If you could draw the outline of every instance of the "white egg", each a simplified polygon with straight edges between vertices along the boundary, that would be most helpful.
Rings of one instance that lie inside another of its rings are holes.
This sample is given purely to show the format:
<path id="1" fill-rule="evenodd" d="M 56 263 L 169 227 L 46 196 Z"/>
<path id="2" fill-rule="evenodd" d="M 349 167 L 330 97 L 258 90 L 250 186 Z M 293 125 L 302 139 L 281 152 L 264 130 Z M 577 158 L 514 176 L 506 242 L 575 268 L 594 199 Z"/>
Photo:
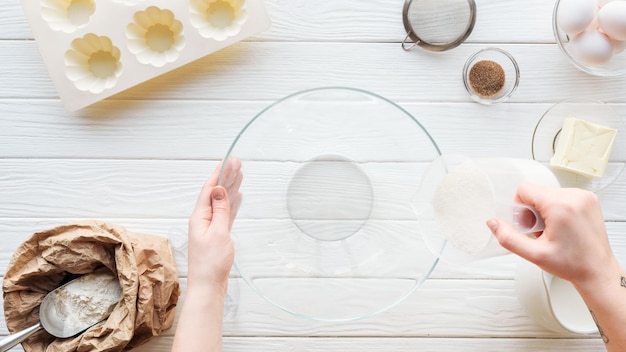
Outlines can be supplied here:
<path id="1" fill-rule="evenodd" d="M 607 4 L 600 9 L 598 13 L 598 21 L 602 31 L 614 39 L 619 40 L 626 40 L 626 1 L 614 1 Z"/>
<path id="2" fill-rule="evenodd" d="M 596 0 L 561 0 L 557 10 L 557 24 L 564 32 L 571 36 L 573 36 L 584 31 L 593 20 L 596 15 L 597 9 L 597 4 Z"/>
<path id="3" fill-rule="evenodd" d="M 570 43 L 573 55 L 582 62 L 591 66 L 599 66 L 611 60 L 613 53 L 613 47 L 608 37 L 599 31 L 594 30 L 590 30 L 582 33 L 573 38 Z"/>
<path id="4" fill-rule="evenodd" d="M 613 47 L 614 55 L 616 55 L 622 52 L 626 49 L 626 41 L 619 41 L 612 39 L 610 39 Z"/>
<path id="5" fill-rule="evenodd" d="M 586 29 L 587 30 L 596 29 L 594 30 L 598 30 L 600 29 L 597 14 L 591 22 Z"/>
<path id="6" fill-rule="evenodd" d="M 615 1 L 617 0 L 598 0 L 598 5 L 601 7 L 611 2 Z"/>

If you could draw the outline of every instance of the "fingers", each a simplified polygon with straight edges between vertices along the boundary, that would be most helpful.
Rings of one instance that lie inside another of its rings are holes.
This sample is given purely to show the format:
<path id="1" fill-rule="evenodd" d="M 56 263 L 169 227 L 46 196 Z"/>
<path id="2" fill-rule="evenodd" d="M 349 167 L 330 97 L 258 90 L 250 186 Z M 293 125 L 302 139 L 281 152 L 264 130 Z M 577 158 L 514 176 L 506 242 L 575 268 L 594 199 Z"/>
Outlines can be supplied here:
<path id="1" fill-rule="evenodd" d="M 241 161 L 237 158 L 229 158 L 223 172 L 219 179 L 219 184 L 227 189 L 229 193 L 229 196 L 232 196 L 234 192 L 236 192 L 241 184 L 242 177 L 243 177 L 240 171 L 241 167 Z"/>
<path id="2" fill-rule="evenodd" d="M 222 167 L 223 161 L 218 164 L 218 165 L 214 170 L 210 177 L 204 183 L 199 195 L 192 215 L 196 214 L 200 216 L 205 216 L 211 213 L 211 193 L 213 189 L 217 184 L 220 171 Z"/>
<path id="3" fill-rule="evenodd" d="M 243 180 L 243 175 L 240 170 L 241 166 L 241 161 L 236 158 L 229 159 L 230 169 L 226 170 L 225 171 L 219 183 L 226 188 L 230 202 L 230 228 L 232 226 L 242 201 L 242 195 L 239 191 Z"/>
<path id="4" fill-rule="evenodd" d="M 229 196 L 231 209 L 230 210 L 230 226 L 232 229 L 232 226 L 237 215 L 237 214 L 242 202 L 242 193 L 238 192 L 233 196 Z"/>
<path id="5" fill-rule="evenodd" d="M 523 183 L 518 187 L 516 197 L 516 201 L 532 206 L 536 208 L 540 207 L 540 205 L 545 203 L 545 198 L 547 194 L 550 194 L 550 190 L 549 188 L 533 184 Z"/>
<path id="6" fill-rule="evenodd" d="M 212 218 L 210 226 L 213 228 L 214 226 L 218 229 L 226 229 L 226 231 L 218 231 L 218 233 L 224 233 L 228 234 L 231 222 L 230 215 L 231 209 L 229 200 L 228 195 L 224 187 L 218 186 L 213 189 L 211 194 L 212 210 Z"/>
<path id="7" fill-rule="evenodd" d="M 210 176 L 204 184 L 199 195 L 196 205 L 196 209 L 199 208 L 206 207 L 209 203 L 210 195 L 213 188 L 217 185 L 220 180 L 220 172 L 221 174 L 221 182 L 219 184 L 227 188 L 231 188 L 239 182 L 240 186 L 242 176 L 240 172 L 241 162 L 238 158 L 229 158 L 226 162 L 223 160 L 219 163 Z"/>
<path id="8" fill-rule="evenodd" d="M 227 188 L 232 192 L 238 192 L 242 183 L 243 178 L 243 174 L 239 171 L 238 171 L 232 182 Z"/>
<path id="9" fill-rule="evenodd" d="M 229 229 L 234 221 L 242 199 L 242 195 L 239 191 L 243 178 L 241 171 L 241 161 L 237 158 L 230 158 L 225 161 L 220 162 L 211 175 L 204 184 L 197 199 L 196 204 L 189 221 L 190 230 L 196 233 L 204 233 L 212 222 L 216 212 L 214 201 L 218 201 L 221 205 L 223 199 L 229 200 L 233 203 L 228 203 L 229 221 Z M 213 199 L 218 183 L 222 186 L 221 191 L 217 191 L 219 199 Z M 218 194 L 223 191 L 227 193 L 225 198 Z M 217 212 L 222 213 L 223 209 L 218 209 Z"/>
<path id="10" fill-rule="evenodd" d="M 502 247 L 512 252 L 529 261 L 534 262 L 541 256 L 545 248 L 538 240 L 530 238 L 516 230 L 507 222 L 496 219 L 491 219 L 487 221 L 487 225 Z"/>

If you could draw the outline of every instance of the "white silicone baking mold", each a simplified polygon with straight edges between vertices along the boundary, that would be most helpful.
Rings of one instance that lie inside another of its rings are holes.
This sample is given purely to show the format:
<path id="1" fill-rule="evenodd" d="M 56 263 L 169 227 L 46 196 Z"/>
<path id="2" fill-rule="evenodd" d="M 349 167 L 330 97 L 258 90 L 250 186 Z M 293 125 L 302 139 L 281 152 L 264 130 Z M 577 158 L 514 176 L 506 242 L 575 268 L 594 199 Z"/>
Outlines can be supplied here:
<path id="1" fill-rule="evenodd" d="M 23 0 L 22 4 L 45 63 L 66 109 L 75 111 L 143 82 L 179 67 L 260 32 L 269 27 L 270 21 L 262 0 Z"/>

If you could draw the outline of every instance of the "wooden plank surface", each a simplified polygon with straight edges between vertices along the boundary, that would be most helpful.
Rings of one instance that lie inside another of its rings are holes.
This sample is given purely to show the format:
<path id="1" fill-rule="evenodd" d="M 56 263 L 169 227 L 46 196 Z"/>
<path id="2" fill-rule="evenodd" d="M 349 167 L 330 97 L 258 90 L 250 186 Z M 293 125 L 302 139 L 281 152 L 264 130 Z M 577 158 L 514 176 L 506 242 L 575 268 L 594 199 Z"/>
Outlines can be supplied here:
<path id="1" fill-rule="evenodd" d="M 234 308 L 224 319 L 224 335 L 232 337 L 331 337 L 340 336 L 345 337 L 448 338 L 557 338 L 561 337 L 582 338 L 581 336 L 571 335 L 562 336 L 538 326 L 526 316 L 515 295 L 513 280 L 467 280 L 435 279 L 427 282 L 407 299 L 396 306 L 376 316 L 348 322 L 324 322 L 294 316 L 272 305 L 256 294 L 240 279 L 231 279 L 229 290 Z M 174 329 L 163 332 L 163 336 L 173 336 Z M 181 282 L 184 292 L 187 279 L 182 279 Z M 7 334 L 4 323 L 1 332 Z M 596 334 L 585 338 L 598 338 Z M 185 301 L 182 295 L 180 302 Z M 434 300 L 439 304 L 433 305 Z"/>
<path id="2" fill-rule="evenodd" d="M 471 102 L 461 81 L 463 64 L 475 52 L 489 45 L 482 44 L 466 44 L 443 55 L 421 51 L 404 52 L 398 43 L 316 43 L 293 42 L 288 44 L 277 42 L 245 42 L 239 43 L 114 96 L 109 99 L 190 100 L 276 100 L 296 91 L 323 86 L 343 86 L 356 87 L 374 92 L 398 102 L 412 101 L 427 102 Z M 521 73 L 520 85 L 510 102 L 557 102 L 571 97 L 582 96 L 613 102 L 626 102 L 621 91 L 626 82 L 624 77 L 603 78 L 591 76 L 578 70 L 567 61 L 555 44 L 498 44 L 501 48 L 508 51 L 517 59 Z M 0 95 L 9 98 L 29 98 L 56 99 L 57 95 L 33 41 L 0 41 L 0 61 L 5 63 L 0 69 Z"/>
<path id="3" fill-rule="evenodd" d="M 187 218 L 174 219 L 143 219 L 98 217 L 97 220 L 111 223 L 123 226 L 130 230 L 155 235 L 164 236 L 168 238 L 175 256 L 177 268 L 181 277 L 187 277 Z M 85 220 L 87 218 L 70 218 L 57 217 L 53 218 L 4 218 L 0 226 L 0 272 L 4 273 L 14 252 L 22 242 L 35 233 L 63 225 Z M 518 260 L 513 254 L 462 265 L 457 265 L 440 262 L 430 277 L 438 279 L 457 279 L 464 280 L 479 279 L 512 280 Z M 614 251 L 619 258 L 626 262 L 626 222 L 607 222 L 607 228 Z M 234 269 L 231 273 L 231 277 L 240 277 Z"/>
<path id="4" fill-rule="evenodd" d="M 6 0 L 0 15 L 0 131 L 0 274 L 5 272 L 15 248 L 31 234 L 55 226 L 85 219 L 108 221 L 134 230 L 169 237 L 184 288 L 187 280 L 186 222 L 202 182 L 225 154 L 237 134 L 254 115 L 274 101 L 299 90 L 327 86 L 349 86 L 371 91 L 394 101 L 418 119 L 445 154 L 531 158 L 532 133 L 544 112 L 557 102 L 582 95 L 608 102 L 620 116 L 626 117 L 626 77 L 598 78 L 576 70 L 561 53 L 555 43 L 551 23 L 554 1 L 537 0 L 523 1 L 477 0 L 478 22 L 467 42 L 450 52 L 434 54 L 418 50 L 404 52 L 399 45 L 406 34 L 401 21 L 402 0 L 357 1 L 266 0 L 273 27 L 265 32 L 76 113 L 65 112 L 41 59 L 18 0 Z M 518 258 L 510 255 L 460 266 L 441 262 L 424 285 L 398 306 L 372 318 L 342 323 L 321 322 L 296 317 L 273 306 L 248 287 L 235 269 L 231 273 L 230 297 L 236 302 L 236 311 L 225 319 L 225 351 L 279 351 L 296 350 L 359 351 L 418 350 L 457 351 L 604 351 L 599 336 L 560 335 L 541 328 L 527 317 L 516 298 L 514 276 Z M 519 89 L 507 103 L 484 107 L 471 101 L 463 87 L 460 73 L 467 58 L 477 50 L 493 45 L 509 51 L 517 59 L 522 74 Z M 279 217 L 257 221 L 283 206 L 285 184 L 264 176 L 281 165 L 275 162 L 245 165 L 249 205 L 243 208 L 237 226 L 259 226 L 259 233 L 272 231 L 290 219 Z M 613 249 L 620 260 L 626 263 L 626 174 L 622 174 L 611 187 L 599 193 Z M 381 226 L 394 227 L 411 216 L 407 209 L 391 207 L 374 212 Z M 411 184 L 406 175 L 388 176 L 378 164 L 367 165 L 375 176 L 389 178 L 381 190 L 389 197 L 396 195 L 390 183 Z M 172 329 L 136 351 L 169 351 L 173 336 Z M 277 263 L 268 261 L 258 269 L 271 271 Z M 286 146 L 277 141 L 274 151 L 277 157 Z M 0 318 L 0 336 L 8 334 L 4 320 Z M 293 291 L 308 289 L 304 284 Z M 265 211 L 256 209 L 267 203 Z"/>
<path id="5" fill-rule="evenodd" d="M 266 0 L 266 6 L 273 22 L 273 27 L 251 40 L 264 41 L 333 41 L 356 42 L 400 42 L 405 34 L 401 21 L 402 1 L 372 0 L 365 4 L 358 0 L 342 0 L 333 5 L 332 9 L 322 6 L 315 2 L 303 0 Z M 513 42 L 554 42 L 550 24 L 553 3 L 547 1 L 537 0 L 521 2 L 504 2 L 496 0 L 476 0 L 481 19 L 477 23 L 469 40 L 481 42 L 490 41 Z M 3 10 L 0 14 L 0 39 L 31 39 L 32 35 L 18 0 L 6 0 Z M 502 24 L 506 24 L 508 30 L 503 31 Z"/>
<path id="6" fill-rule="evenodd" d="M 149 101 L 106 101 L 73 114 L 65 113 L 56 100 L 42 100 L 0 99 L 0 108 L 4 117 L 0 120 L 0 149 L 4 158 L 104 159 L 217 160 L 223 158 L 239 132 L 255 115 L 273 102 L 267 101 L 214 101 L 196 100 L 174 101 L 165 100 Z M 522 158 L 531 158 L 533 132 L 544 113 L 552 107 L 554 103 L 533 103 L 503 104 L 487 107 L 473 103 L 427 102 L 400 102 L 399 105 L 416 118 L 434 139 L 442 152 L 448 154 L 466 154 L 472 156 L 498 156 Z M 626 104 L 609 104 L 621 116 L 626 116 Z M 283 146 L 277 143 L 277 149 Z"/>

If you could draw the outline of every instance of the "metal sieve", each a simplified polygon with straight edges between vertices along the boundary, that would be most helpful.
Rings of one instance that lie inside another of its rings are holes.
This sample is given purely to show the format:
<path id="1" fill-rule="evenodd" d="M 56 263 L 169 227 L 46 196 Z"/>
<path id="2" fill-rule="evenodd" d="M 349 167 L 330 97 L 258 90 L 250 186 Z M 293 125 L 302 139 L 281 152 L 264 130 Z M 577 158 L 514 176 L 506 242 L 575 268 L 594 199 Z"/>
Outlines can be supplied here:
<path id="1" fill-rule="evenodd" d="M 407 34 L 402 43 L 402 48 L 408 51 L 418 46 L 426 50 L 438 52 L 445 51 L 456 47 L 465 41 L 472 31 L 476 20 L 476 5 L 474 0 L 406 0 L 403 7 L 403 23 Z"/>

